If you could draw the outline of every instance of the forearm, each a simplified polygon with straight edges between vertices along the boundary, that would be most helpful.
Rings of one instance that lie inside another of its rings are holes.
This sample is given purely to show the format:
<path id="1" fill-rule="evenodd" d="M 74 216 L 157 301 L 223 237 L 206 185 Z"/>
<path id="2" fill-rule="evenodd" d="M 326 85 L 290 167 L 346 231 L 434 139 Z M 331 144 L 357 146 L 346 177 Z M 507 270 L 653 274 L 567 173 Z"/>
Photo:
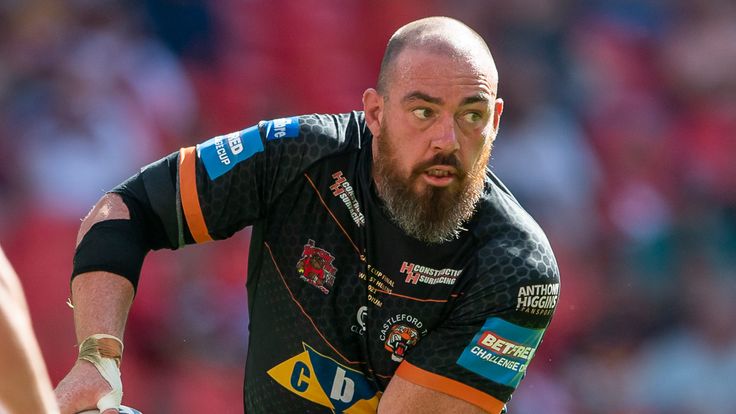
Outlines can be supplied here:
<path id="1" fill-rule="evenodd" d="M 0 406 L 5 408 L 10 413 L 57 413 L 58 409 L 46 368 L 34 333 L 21 287 L 16 276 L 0 251 L 0 339 L 0 372 L 6 373 L 0 376 Z"/>
<path id="2" fill-rule="evenodd" d="M 76 276 L 72 283 L 72 302 L 74 306 L 74 317 L 77 340 L 79 343 L 89 336 L 95 334 L 107 334 L 115 336 L 122 340 L 128 313 L 133 300 L 134 292 L 132 284 L 129 280 L 114 274 L 106 272 L 91 272 Z"/>
<path id="3" fill-rule="evenodd" d="M 53 413 L 58 411 L 47 371 L 30 322 L 26 315 L 19 312 L 20 307 L 15 303 L 3 292 L 0 296 L 0 338 L 4 338 L 0 342 L 0 372 L 5 373 L 0 376 L 0 406 L 4 406 L 11 413 Z"/>
<path id="4" fill-rule="evenodd" d="M 107 334 L 122 339 L 125 325 L 133 296 L 132 283 L 125 278 L 106 272 L 91 272 L 77 275 L 72 282 L 72 298 L 77 341 L 80 345 L 88 336 L 96 334 Z M 102 377 L 95 366 L 86 360 L 78 359 L 70 372 L 57 386 L 56 395 L 63 414 L 69 414 L 94 408 L 98 401 L 111 390 L 112 384 Z"/>

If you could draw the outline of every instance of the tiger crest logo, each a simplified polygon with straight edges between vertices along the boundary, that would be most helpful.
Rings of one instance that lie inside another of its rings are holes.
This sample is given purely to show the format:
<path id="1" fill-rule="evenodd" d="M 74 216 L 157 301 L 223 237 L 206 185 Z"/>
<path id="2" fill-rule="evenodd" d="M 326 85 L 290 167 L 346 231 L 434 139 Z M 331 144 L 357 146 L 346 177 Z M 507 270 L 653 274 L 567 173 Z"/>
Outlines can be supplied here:
<path id="1" fill-rule="evenodd" d="M 323 249 L 316 247 L 314 240 L 309 239 L 304 246 L 301 258 L 297 263 L 297 271 L 301 279 L 317 288 L 324 294 L 328 294 L 335 281 L 335 276 L 337 269 L 332 263 L 335 258 L 332 254 Z"/>
<path id="2" fill-rule="evenodd" d="M 387 351 L 391 352 L 391 359 L 396 362 L 402 362 L 406 352 L 409 348 L 417 343 L 419 339 L 419 334 L 417 330 L 406 325 L 398 324 L 391 327 L 391 329 L 385 340 L 384 347 Z"/>

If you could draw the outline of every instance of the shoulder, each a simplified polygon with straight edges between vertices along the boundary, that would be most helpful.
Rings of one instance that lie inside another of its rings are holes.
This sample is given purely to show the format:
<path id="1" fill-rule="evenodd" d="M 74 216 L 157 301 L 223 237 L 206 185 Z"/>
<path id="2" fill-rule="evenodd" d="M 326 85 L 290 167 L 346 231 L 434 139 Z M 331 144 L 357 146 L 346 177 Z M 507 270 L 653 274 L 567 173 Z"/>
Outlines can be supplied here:
<path id="1" fill-rule="evenodd" d="M 366 126 L 363 112 L 355 111 L 349 113 L 337 114 L 316 114 L 302 115 L 259 122 L 257 127 L 263 147 L 263 159 L 269 164 L 278 165 L 282 168 L 286 168 L 287 175 L 300 172 L 321 161 L 345 154 L 357 152 L 366 146 L 371 138 L 370 132 Z"/>
<path id="2" fill-rule="evenodd" d="M 317 114 L 293 116 L 262 121 L 246 129 L 214 137 L 196 146 L 196 153 L 210 178 L 214 180 L 233 171 L 238 172 L 249 171 L 254 168 L 277 168 L 281 175 L 288 178 L 323 159 L 362 148 L 370 139 L 371 135 L 365 124 L 363 113 L 355 111 L 350 113 L 340 114 Z M 276 172 L 269 170 L 269 175 Z"/>
<path id="3" fill-rule="evenodd" d="M 359 148 L 368 137 L 363 112 L 359 111 L 354 111 L 349 113 L 335 114 L 312 114 L 295 116 L 264 121 L 259 122 L 258 127 L 265 144 L 274 146 L 294 144 L 299 145 L 312 145 L 319 148 L 323 151 L 332 149 L 337 150 L 357 147 Z"/>
<path id="4" fill-rule="evenodd" d="M 508 316 L 512 319 L 520 318 L 533 325 L 535 320 L 542 324 L 546 324 L 554 311 L 559 293 L 560 274 L 552 248 L 543 230 L 533 218 L 523 208 L 496 176 L 489 172 L 486 184 L 486 193 L 481 203 L 473 230 L 475 235 L 480 241 L 477 257 L 478 276 L 475 282 L 478 289 L 488 289 L 502 295 L 505 303 L 515 311 Z"/>
<path id="5" fill-rule="evenodd" d="M 481 242 L 479 251 L 487 266 L 499 265 L 498 261 L 511 257 L 524 257 L 528 256 L 535 261 L 539 261 L 549 267 L 556 269 L 556 265 L 550 244 L 543 230 L 533 218 L 520 204 L 496 176 L 489 172 L 486 181 L 486 189 L 474 221 L 473 234 Z M 541 276 L 550 273 L 545 271 Z"/>

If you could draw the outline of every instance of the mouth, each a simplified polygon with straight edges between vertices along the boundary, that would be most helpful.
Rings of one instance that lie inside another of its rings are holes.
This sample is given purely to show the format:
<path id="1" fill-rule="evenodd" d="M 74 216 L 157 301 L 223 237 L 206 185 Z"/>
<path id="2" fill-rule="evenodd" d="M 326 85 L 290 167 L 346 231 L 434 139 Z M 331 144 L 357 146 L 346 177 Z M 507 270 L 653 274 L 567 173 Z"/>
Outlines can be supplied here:
<path id="1" fill-rule="evenodd" d="M 431 166 L 423 171 L 421 175 L 422 175 L 426 183 L 438 187 L 443 187 L 448 186 L 457 179 L 457 175 L 456 171 L 453 167 L 445 166 Z"/>

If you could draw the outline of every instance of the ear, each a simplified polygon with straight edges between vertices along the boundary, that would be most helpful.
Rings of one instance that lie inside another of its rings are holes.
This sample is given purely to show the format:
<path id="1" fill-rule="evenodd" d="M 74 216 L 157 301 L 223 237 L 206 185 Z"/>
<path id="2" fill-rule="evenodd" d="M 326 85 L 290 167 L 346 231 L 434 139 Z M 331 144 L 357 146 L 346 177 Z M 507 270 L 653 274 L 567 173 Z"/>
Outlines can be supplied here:
<path id="1" fill-rule="evenodd" d="M 504 106 L 504 102 L 502 98 L 497 98 L 494 104 L 493 123 L 494 135 L 498 133 L 500 123 L 500 119 L 503 111 Z"/>
<path id="2" fill-rule="evenodd" d="M 369 88 L 364 92 L 362 100 L 367 126 L 375 138 L 380 134 L 384 104 L 384 99 L 375 89 Z"/>

